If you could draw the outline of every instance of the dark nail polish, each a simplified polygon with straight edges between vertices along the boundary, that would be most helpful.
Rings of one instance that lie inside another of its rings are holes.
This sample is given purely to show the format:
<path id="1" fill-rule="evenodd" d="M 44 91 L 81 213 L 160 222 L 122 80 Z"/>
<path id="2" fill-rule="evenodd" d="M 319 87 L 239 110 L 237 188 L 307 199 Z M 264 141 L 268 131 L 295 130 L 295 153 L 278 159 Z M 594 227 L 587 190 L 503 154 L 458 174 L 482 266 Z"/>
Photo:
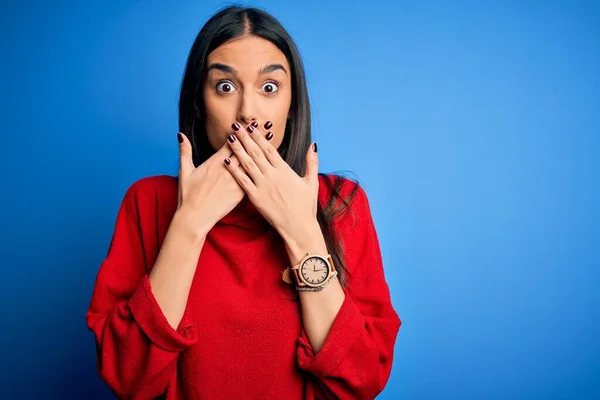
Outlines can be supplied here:
<path id="1" fill-rule="evenodd" d="M 251 133 L 253 132 L 255 128 L 251 125 L 250 124 L 247 128 L 248 132 Z"/>
<path id="2" fill-rule="evenodd" d="M 241 127 L 240 126 L 237 122 L 232 124 L 232 128 L 236 131 L 239 131 Z"/>
<path id="3" fill-rule="evenodd" d="M 260 125 L 255 121 L 251 123 L 251 127 L 252 125 L 255 129 L 256 128 Z"/>
<path id="4" fill-rule="evenodd" d="M 313 145 L 313 149 L 316 154 L 317 152 L 317 145 L 316 141 Z"/>
<path id="5" fill-rule="evenodd" d="M 270 132 L 266 135 L 266 139 L 270 141 L 273 137 L 273 136 L 272 132 Z"/>
<path id="6" fill-rule="evenodd" d="M 267 129 L 267 130 L 272 128 L 272 123 L 271 121 L 267 121 L 264 125 L 265 129 Z"/>
<path id="7" fill-rule="evenodd" d="M 231 164 L 231 160 L 228 158 L 227 158 L 224 160 L 225 164 L 229 165 Z"/>
<path id="8" fill-rule="evenodd" d="M 231 134 L 228 136 L 228 140 L 230 143 L 234 143 L 236 139 L 235 135 Z"/>
<path id="9" fill-rule="evenodd" d="M 177 134 L 178 140 L 179 143 L 183 143 L 183 135 L 180 133 Z"/>

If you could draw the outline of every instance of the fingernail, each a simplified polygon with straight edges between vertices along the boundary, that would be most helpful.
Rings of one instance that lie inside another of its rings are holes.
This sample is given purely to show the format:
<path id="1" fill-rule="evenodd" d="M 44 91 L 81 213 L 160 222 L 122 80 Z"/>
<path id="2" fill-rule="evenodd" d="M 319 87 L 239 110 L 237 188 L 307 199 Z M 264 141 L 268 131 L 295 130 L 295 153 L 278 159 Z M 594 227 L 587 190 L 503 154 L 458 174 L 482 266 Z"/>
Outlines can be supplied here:
<path id="1" fill-rule="evenodd" d="M 273 136 L 272 132 L 270 132 L 266 135 L 266 139 L 270 141 L 273 137 Z"/>
<path id="2" fill-rule="evenodd" d="M 183 135 L 180 133 L 177 134 L 178 140 L 179 143 L 183 143 Z"/>
<path id="3" fill-rule="evenodd" d="M 237 122 L 232 124 L 232 128 L 236 131 L 239 131 L 240 127 L 240 126 Z"/>
<path id="4" fill-rule="evenodd" d="M 225 164 L 229 166 L 231 164 L 231 160 L 228 158 L 227 158 L 224 160 Z"/>
<path id="5" fill-rule="evenodd" d="M 251 125 L 249 125 L 247 129 L 249 133 L 252 133 L 253 132 L 255 128 Z"/>
<path id="6" fill-rule="evenodd" d="M 251 127 L 252 125 L 255 129 L 256 128 L 260 125 L 255 121 L 254 120 L 251 124 Z"/>
<path id="7" fill-rule="evenodd" d="M 313 145 L 313 149 L 316 154 L 317 152 L 317 145 L 316 141 Z"/>
<path id="8" fill-rule="evenodd" d="M 267 121 L 264 125 L 265 129 L 271 129 L 272 125 L 271 121 Z"/>
<path id="9" fill-rule="evenodd" d="M 236 139 L 235 135 L 231 134 L 228 136 L 228 140 L 230 143 L 234 143 Z"/>

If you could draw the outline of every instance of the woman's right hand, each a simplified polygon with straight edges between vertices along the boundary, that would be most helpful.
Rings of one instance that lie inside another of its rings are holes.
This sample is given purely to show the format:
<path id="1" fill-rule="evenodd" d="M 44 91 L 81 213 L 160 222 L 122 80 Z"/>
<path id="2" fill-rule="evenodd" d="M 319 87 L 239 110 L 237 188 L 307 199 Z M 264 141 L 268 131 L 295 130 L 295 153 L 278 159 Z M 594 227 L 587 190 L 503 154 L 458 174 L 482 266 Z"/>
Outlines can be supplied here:
<path id="1" fill-rule="evenodd" d="M 227 143 L 212 156 L 196 168 L 192 159 L 192 148 L 189 140 L 183 133 L 178 133 L 180 144 L 179 194 L 177 211 L 186 214 L 185 220 L 189 220 L 193 229 L 198 229 L 202 235 L 206 235 L 213 226 L 236 207 L 244 197 L 245 193 L 232 175 L 226 169 L 223 160 L 229 157 L 233 163 L 240 164 L 235 156 L 231 156 L 231 150 Z"/>

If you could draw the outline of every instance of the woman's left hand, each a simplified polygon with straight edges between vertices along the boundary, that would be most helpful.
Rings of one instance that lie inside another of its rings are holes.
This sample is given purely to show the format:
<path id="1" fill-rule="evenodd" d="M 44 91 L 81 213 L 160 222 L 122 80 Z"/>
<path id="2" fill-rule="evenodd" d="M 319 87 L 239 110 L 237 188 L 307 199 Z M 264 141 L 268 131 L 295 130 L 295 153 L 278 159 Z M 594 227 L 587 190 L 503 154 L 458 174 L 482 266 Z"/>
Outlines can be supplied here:
<path id="1" fill-rule="evenodd" d="M 318 178 L 318 159 L 315 143 L 307 149 L 306 160 L 307 164 L 305 176 L 301 177 L 292 169 L 280 155 L 275 147 L 271 144 L 272 134 L 264 135 L 258 127 L 244 127 L 228 137 L 229 145 L 239 161 L 239 167 L 225 161 L 227 168 L 248 196 L 250 200 L 267 221 L 277 230 L 288 246 L 291 244 L 303 247 L 312 245 L 309 240 L 322 242 L 322 235 L 316 217 L 319 185 Z"/>

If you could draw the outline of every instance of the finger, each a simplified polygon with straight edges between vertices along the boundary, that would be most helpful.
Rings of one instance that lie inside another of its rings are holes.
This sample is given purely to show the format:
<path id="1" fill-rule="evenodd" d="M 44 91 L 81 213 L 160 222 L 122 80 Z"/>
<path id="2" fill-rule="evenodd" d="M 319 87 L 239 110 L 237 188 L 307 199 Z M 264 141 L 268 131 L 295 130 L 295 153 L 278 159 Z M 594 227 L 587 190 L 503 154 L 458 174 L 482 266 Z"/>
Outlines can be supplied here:
<path id="1" fill-rule="evenodd" d="M 247 152 L 240 141 L 239 136 L 247 135 L 247 133 L 238 133 L 239 137 L 234 134 L 230 134 L 227 139 L 230 147 L 238 159 L 243 170 L 251 177 L 253 182 L 257 184 L 264 178 L 263 173 L 254 160 Z M 255 145 L 259 151 L 261 150 Z M 265 158 L 265 163 L 267 162 Z"/>
<path id="2" fill-rule="evenodd" d="M 224 161 L 227 170 L 231 173 L 234 178 L 238 183 L 243 190 L 247 193 L 249 197 L 253 197 L 257 189 L 254 183 L 250 177 L 246 173 L 243 168 L 239 165 L 235 165 L 231 158 L 226 158 Z"/>
<path id="3" fill-rule="evenodd" d="M 273 133 L 269 131 L 264 136 L 260 130 L 256 130 L 250 134 L 250 136 L 256 144 L 261 149 L 264 156 L 271 165 L 276 168 L 284 164 L 285 162 L 271 142 L 273 138 Z M 270 121 L 267 121 L 264 126 L 265 129 L 269 129 L 273 127 Z"/>
<path id="4" fill-rule="evenodd" d="M 260 131 L 264 137 L 265 136 L 272 130 L 273 124 L 271 121 L 266 121 L 263 125 L 259 125 L 256 129 Z"/>
<path id="5" fill-rule="evenodd" d="M 314 182 L 318 181 L 318 161 L 317 144 L 316 142 L 309 146 L 306 156 L 306 168 L 305 179 L 310 182 Z"/>
<path id="6" fill-rule="evenodd" d="M 224 144 L 210 157 L 216 159 L 214 160 L 222 163 L 225 158 L 229 158 L 235 165 L 240 165 L 238 158 L 237 158 L 229 145 L 228 141 L 226 140 Z"/>
<path id="7" fill-rule="evenodd" d="M 222 162 L 223 158 L 231 156 L 233 153 L 231 149 L 231 148 L 226 140 L 222 146 L 215 152 L 213 156 L 220 158 L 220 162 L 221 160 Z"/>
<path id="8" fill-rule="evenodd" d="M 186 135 L 180 132 L 178 134 L 178 139 L 180 151 L 180 172 L 185 175 L 189 175 L 193 171 L 194 167 L 192 155 L 192 147 L 190 142 Z"/>
<path id="9" fill-rule="evenodd" d="M 231 161 L 232 165 L 236 166 L 240 166 L 240 163 L 237 157 L 232 152 L 227 158 Z"/>
<path id="10" fill-rule="evenodd" d="M 215 152 L 211 158 L 215 157 L 216 158 L 220 158 L 220 163 L 225 158 L 229 158 L 233 165 L 239 166 L 240 164 L 239 160 L 233 152 L 227 140 L 226 140 L 224 144 Z"/>
<path id="11" fill-rule="evenodd" d="M 261 133 L 259 129 L 259 125 L 257 122 L 253 122 L 243 130 L 236 134 L 239 140 L 247 153 L 263 173 L 266 173 L 272 166 L 267 159 L 262 150 L 255 142 L 251 136 L 261 136 Z"/>

